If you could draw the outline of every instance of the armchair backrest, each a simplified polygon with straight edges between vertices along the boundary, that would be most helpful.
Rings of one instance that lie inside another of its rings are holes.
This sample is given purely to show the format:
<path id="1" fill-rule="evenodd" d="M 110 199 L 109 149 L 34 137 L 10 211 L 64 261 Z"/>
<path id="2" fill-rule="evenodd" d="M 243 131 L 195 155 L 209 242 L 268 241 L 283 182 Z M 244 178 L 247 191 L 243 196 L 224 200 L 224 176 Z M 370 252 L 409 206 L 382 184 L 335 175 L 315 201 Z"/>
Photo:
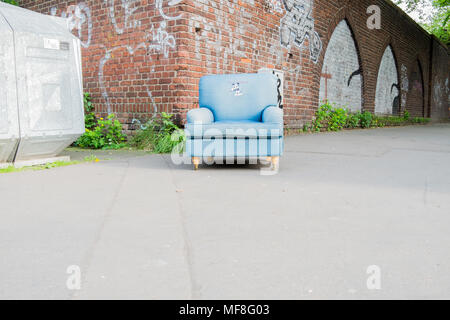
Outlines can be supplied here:
<path id="1" fill-rule="evenodd" d="M 209 108 L 213 113 L 215 121 L 237 121 L 242 120 L 261 121 L 262 113 L 265 108 L 271 105 L 277 106 L 278 102 L 277 79 L 275 75 L 268 73 L 262 73 L 260 74 L 241 74 L 215 75 L 205 76 L 200 79 L 199 90 L 199 107 Z"/>

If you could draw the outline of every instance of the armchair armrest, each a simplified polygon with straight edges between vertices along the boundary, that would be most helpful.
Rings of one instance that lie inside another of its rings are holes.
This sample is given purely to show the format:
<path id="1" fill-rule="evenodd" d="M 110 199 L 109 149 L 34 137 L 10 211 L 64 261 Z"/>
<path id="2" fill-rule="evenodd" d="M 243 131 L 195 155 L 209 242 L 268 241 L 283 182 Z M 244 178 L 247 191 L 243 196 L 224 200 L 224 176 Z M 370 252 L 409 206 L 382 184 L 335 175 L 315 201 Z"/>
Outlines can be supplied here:
<path id="1" fill-rule="evenodd" d="M 275 106 L 269 106 L 263 111 L 262 118 L 262 122 L 267 123 L 276 123 L 282 126 L 284 125 L 283 114 L 283 110 Z"/>
<path id="2" fill-rule="evenodd" d="M 197 108 L 199 109 L 194 109 L 190 110 L 187 114 L 187 123 L 190 124 L 210 124 L 214 122 L 214 116 L 210 109 L 206 108 Z"/>

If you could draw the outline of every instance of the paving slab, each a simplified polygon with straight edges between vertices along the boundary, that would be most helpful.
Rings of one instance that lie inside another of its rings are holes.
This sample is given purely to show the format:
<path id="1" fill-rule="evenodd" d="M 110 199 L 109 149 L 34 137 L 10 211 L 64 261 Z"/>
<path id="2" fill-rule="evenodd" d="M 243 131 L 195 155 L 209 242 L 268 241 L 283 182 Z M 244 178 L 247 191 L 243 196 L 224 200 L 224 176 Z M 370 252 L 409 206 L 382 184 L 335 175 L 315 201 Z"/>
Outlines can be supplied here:
<path id="1" fill-rule="evenodd" d="M 201 165 L 199 171 L 193 171 L 190 165 L 174 165 L 169 156 L 112 152 L 108 157 L 112 160 L 37 171 L 0 174 L 0 298 L 7 299 L 167 299 L 413 299 L 450 299 L 450 124 L 430 125 L 293 136 L 286 139 L 286 149 L 278 174 L 267 176 L 265 165 Z M 67 266 L 78 265 L 81 272 L 81 290 L 67 289 Z M 369 266 L 376 266 L 380 272 L 380 290 L 370 290 L 367 285 Z"/>

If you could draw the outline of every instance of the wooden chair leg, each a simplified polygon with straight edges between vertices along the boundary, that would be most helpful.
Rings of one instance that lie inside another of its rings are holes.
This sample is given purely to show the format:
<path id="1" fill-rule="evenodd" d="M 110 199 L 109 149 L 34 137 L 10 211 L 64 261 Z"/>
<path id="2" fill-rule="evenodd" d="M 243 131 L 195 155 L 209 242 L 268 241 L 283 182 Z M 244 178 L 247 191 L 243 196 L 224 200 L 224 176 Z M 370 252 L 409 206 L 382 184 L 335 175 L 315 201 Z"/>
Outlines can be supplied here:
<path id="1" fill-rule="evenodd" d="M 271 156 L 272 170 L 278 170 L 279 166 L 279 156 L 273 156 L 272 158 Z"/>
<path id="2" fill-rule="evenodd" d="M 192 157 L 192 162 L 194 166 L 194 170 L 198 170 L 199 162 L 200 164 L 200 158 L 198 157 Z"/>

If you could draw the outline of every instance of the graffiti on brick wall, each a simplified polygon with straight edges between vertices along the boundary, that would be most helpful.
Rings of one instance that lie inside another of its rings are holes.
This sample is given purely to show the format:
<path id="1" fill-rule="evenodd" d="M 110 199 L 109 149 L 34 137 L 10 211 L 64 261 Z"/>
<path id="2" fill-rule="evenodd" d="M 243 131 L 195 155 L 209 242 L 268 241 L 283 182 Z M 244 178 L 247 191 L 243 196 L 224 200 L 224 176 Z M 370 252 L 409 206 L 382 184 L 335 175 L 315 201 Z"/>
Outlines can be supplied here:
<path id="1" fill-rule="evenodd" d="M 120 0 L 119 5 L 116 5 L 115 0 L 104 0 L 104 3 L 109 6 L 108 10 L 109 16 L 117 34 L 123 34 L 125 30 L 130 29 L 135 29 L 141 25 L 141 21 L 134 19 L 133 16 L 138 9 L 139 8 L 140 0 Z M 120 13 L 123 12 L 122 17 L 122 21 L 120 21 Z"/>
<path id="2" fill-rule="evenodd" d="M 409 88 L 408 70 L 406 66 L 402 64 L 401 69 L 401 87 L 402 91 L 408 91 L 409 89 Z"/>
<path id="3" fill-rule="evenodd" d="M 285 75 L 285 79 L 284 84 L 285 88 L 289 90 L 295 95 L 300 95 L 305 96 L 310 93 L 310 88 L 302 86 L 303 74 L 304 76 L 302 64 L 300 64 L 293 66 L 288 65 L 282 67 L 282 71 L 283 71 Z M 300 52 L 299 60 L 302 61 L 303 59 L 303 54 L 304 53 Z"/>
<path id="4" fill-rule="evenodd" d="M 449 106 L 450 104 L 450 93 L 449 80 L 448 77 L 445 81 L 446 95 L 447 93 L 448 101 Z M 449 110 L 450 112 L 450 107 Z"/>
<path id="5" fill-rule="evenodd" d="M 283 11 L 281 1 L 283 0 L 264 0 L 264 5 L 267 11 L 272 12 L 274 11 L 278 13 L 283 13 Z"/>
<path id="6" fill-rule="evenodd" d="M 313 0 L 283 0 L 286 11 L 286 15 L 281 20 L 280 40 L 283 47 L 288 47 L 293 44 L 301 48 L 303 45 L 306 38 L 310 39 L 309 40 L 310 59 L 317 64 L 323 46 L 319 35 L 315 30 L 314 23 L 314 19 L 312 16 L 313 4 Z"/>
<path id="7" fill-rule="evenodd" d="M 278 66 L 287 76 L 286 85 L 297 94 L 305 94 L 310 90 L 301 86 L 302 76 L 302 66 L 286 64 L 285 55 L 279 36 L 262 31 L 252 22 L 253 14 L 248 6 L 242 6 L 243 1 L 250 5 L 252 1 L 246 0 L 242 1 L 232 0 L 206 0 L 194 4 L 203 11 L 207 5 L 214 14 L 216 19 L 212 20 L 200 15 L 192 15 L 189 21 L 190 30 L 195 39 L 195 53 L 197 61 L 203 61 L 207 73 L 238 72 L 253 72 L 255 67 L 250 61 L 260 61 L 262 56 L 269 55 L 274 59 L 268 63 Z M 267 0 L 265 4 L 271 3 L 265 7 L 277 12 L 279 7 L 283 14 L 282 0 Z M 243 39 L 242 34 L 252 34 L 251 41 Z M 300 50 L 299 54 L 302 59 L 304 51 Z M 318 52 L 322 49 L 320 44 Z M 306 38 L 309 33 L 305 33 Z"/>
<path id="8" fill-rule="evenodd" d="M 108 7 L 109 16 L 117 34 L 122 34 L 128 29 L 132 30 L 137 28 L 141 26 L 141 21 L 135 17 L 138 10 L 141 6 L 141 0 L 120 0 L 120 3 L 117 3 L 116 0 L 103 0 Z M 180 18 L 181 14 L 177 16 L 171 16 L 167 15 L 164 11 L 163 4 L 164 0 L 155 0 L 155 5 L 158 10 L 159 14 L 166 20 L 176 20 Z M 172 0 L 167 3 L 169 7 L 173 6 L 181 2 L 181 0 Z"/>
<path id="9" fill-rule="evenodd" d="M 263 36 L 264 42 L 267 46 L 267 50 L 269 54 L 273 57 L 274 57 L 274 61 L 273 59 L 275 65 L 281 65 L 285 59 L 285 55 L 282 50 L 283 48 L 278 38 L 265 33 Z M 298 51 L 301 53 L 302 55 L 302 51 Z"/>
<path id="10" fill-rule="evenodd" d="M 290 30 L 284 46 L 280 40 L 280 32 L 273 33 L 265 32 L 258 27 L 253 21 L 252 1 L 246 0 L 241 1 L 235 0 L 202 0 L 194 3 L 197 8 L 203 11 L 208 10 L 214 14 L 215 20 L 199 15 L 193 14 L 189 20 L 189 29 L 195 40 L 194 52 L 197 60 L 202 61 L 207 73 L 217 73 L 254 72 L 255 66 L 251 61 L 261 61 L 266 55 L 273 58 L 266 63 L 277 67 L 284 72 L 286 79 L 285 86 L 291 90 L 295 95 L 310 95 L 310 89 L 302 85 L 303 77 L 302 64 L 295 64 L 289 63 L 285 48 L 291 45 L 303 47 L 308 38 L 316 41 L 310 41 L 309 52 L 305 55 L 305 50 L 300 50 L 294 54 L 299 55 L 302 62 L 304 55 L 316 63 L 322 51 L 322 43 L 319 36 L 314 29 L 314 19 L 312 19 L 312 1 L 306 0 L 289 1 L 290 11 L 285 10 L 283 0 L 265 0 L 263 4 L 266 11 L 277 14 L 283 14 L 284 24 L 289 29 L 288 19 L 296 16 L 296 12 L 301 12 L 299 6 L 303 5 L 304 15 L 298 18 L 295 25 L 290 26 L 296 35 L 291 37 Z M 246 40 L 241 35 L 249 35 Z"/>
<path id="11" fill-rule="evenodd" d="M 442 94 L 443 92 L 441 84 L 438 77 L 436 75 L 433 88 L 433 98 L 436 110 L 440 110 L 442 106 Z"/>
<path id="12" fill-rule="evenodd" d="M 81 44 L 84 48 L 88 48 L 90 46 L 92 37 L 92 29 L 93 29 L 91 13 L 90 8 L 83 2 L 73 5 L 68 6 L 65 10 L 61 12 L 61 17 L 68 19 L 69 30 L 71 31 L 76 30 L 78 37 L 80 38 Z M 58 8 L 56 7 L 52 7 L 49 14 L 56 17 Z M 87 30 L 86 35 L 84 34 L 84 30 Z"/>
<path id="13" fill-rule="evenodd" d="M 407 100 L 407 96 L 409 89 L 409 85 L 408 70 L 406 66 L 402 64 L 401 69 L 401 106 L 404 108 L 406 106 Z"/>
<path id="14" fill-rule="evenodd" d="M 302 68 L 299 64 L 294 68 L 289 69 L 283 68 L 283 70 L 289 75 L 292 85 L 291 89 L 294 94 L 300 95 L 306 89 L 299 86 L 300 81 L 302 76 Z"/>
<path id="15" fill-rule="evenodd" d="M 128 55 L 132 56 L 137 52 L 141 50 L 145 50 L 148 56 L 152 53 L 162 54 L 165 58 L 169 58 L 169 52 L 176 48 L 176 38 L 167 31 L 167 21 L 181 18 L 182 14 L 175 16 L 170 16 L 164 13 L 163 4 L 163 0 L 155 0 L 155 5 L 159 13 L 163 19 L 157 28 L 152 24 L 149 30 L 145 30 L 145 35 L 141 41 L 134 45 L 122 45 L 110 47 L 105 47 L 105 55 L 100 59 L 98 75 L 101 92 L 106 104 L 108 113 L 112 112 L 111 104 L 105 80 L 105 75 L 104 70 L 109 61 L 114 58 L 114 54 L 124 50 Z M 132 31 L 140 28 L 142 24 L 140 20 L 135 19 L 134 15 L 139 8 L 140 1 L 132 0 L 121 0 L 120 6 L 122 15 L 116 11 L 114 0 L 105 0 L 105 3 L 110 4 L 109 11 L 109 16 L 117 34 L 121 34 L 128 29 Z M 151 102 L 154 111 L 152 116 L 156 116 L 157 110 L 157 106 L 149 89 L 148 86 L 144 85 L 148 96 Z M 173 0 L 168 2 L 168 6 L 171 7 L 179 3 L 181 0 Z M 118 21 L 123 21 L 119 26 Z"/>
<path id="16" fill-rule="evenodd" d="M 413 83 L 412 87 L 413 91 L 416 91 L 422 93 L 423 91 L 421 80 L 420 80 L 417 79 L 413 81 Z M 412 76 L 416 76 L 416 72 L 415 74 Z"/>
<path id="17" fill-rule="evenodd" d="M 362 103 L 362 73 L 359 62 L 358 55 L 354 40 L 350 29 L 346 21 L 344 20 L 338 24 L 331 37 L 325 55 L 320 84 L 320 103 L 326 100 L 337 105 L 346 107 L 352 111 L 360 111 Z"/>
<path id="18" fill-rule="evenodd" d="M 154 26 L 151 27 L 151 36 L 152 40 L 148 47 L 149 50 L 153 50 L 163 54 L 165 58 L 168 58 L 170 49 L 175 49 L 176 45 L 176 41 L 173 35 L 170 35 L 166 30 L 166 21 L 163 20 L 157 30 L 154 30 Z"/>
<path id="19" fill-rule="evenodd" d="M 104 72 L 105 67 L 108 62 L 114 57 L 114 53 L 121 50 L 125 50 L 130 56 L 134 55 L 136 52 L 142 49 L 147 51 L 147 44 L 143 42 L 134 47 L 126 45 L 113 47 L 107 50 L 105 54 L 101 59 L 99 65 L 99 70 L 98 75 L 100 88 L 102 93 L 102 96 L 105 101 L 107 106 L 107 111 L 109 115 L 112 111 L 109 95 L 105 81 Z M 151 93 L 147 87 L 147 90 L 149 97 L 153 103 L 154 114 L 157 112 L 157 107 L 152 98 Z"/>
<path id="20" fill-rule="evenodd" d="M 411 113 L 413 115 L 417 116 L 421 116 L 425 114 L 424 105 L 424 98 L 423 81 L 421 68 L 418 61 L 416 61 L 413 66 L 409 81 L 409 87 L 408 100 L 405 106 Z"/>
<path id="21" fill-rule="evenodd" d="M 439 76 L 435 76 L 433 84 L 433 101 L 434 103 L 432 113 L 433 111 L 433 116 L 437 116 L 443 118 L 447 118 L 449 110 L 447 104 L 447 108 L 444 108 L 445 101 L 450 102 L 449 90 L 448 83 L 448 77 L 445 81 L 441 80 Z"/>
<path id="22" fill-rule="evenodd" d="M 100 46 L 105 48 L 105 53 L 100 60 L 99 65 L 98 77 L 101 91 L 107 107 L 107 112 L 111 114 L 111 105 L 104 75 L 104 70 L 109 61 L 114 58 L 114 54 L 119 51 L 123 50 L 130 55 L 134 55 L 138 50 L 145 50 L 148 54 L 155 53 L 161 54 L 167 59 L 170 51 L 176 49 L 176 38 L 167 31 L 167 21 L 180 19 L 182 14 L 175 16 L 171 16 L 164 11 L 164 0 L 155 0 L 155 7 L 163 19 L 158 25 L 152 24 L 148 30 L 145 30 L 145 36 L 135 44 L 114 46 L 110 47 L 106 44 L 100 44 Z M 121 36 L 126 30 L 134 31 L 142 27 L 142 23 L 136 16 L 143 1 L 139 0 L 103 0 L 104 4 L 108 6 L 108 15 L 116 33 Z M 93 28 L 91 10 L 83 1 L 79 3 L 69 6 L 61 12 L 60 16 L 68 19 L 68 23 L 70 31 L 74 31 L 80 39 L 83 47 L 87 48 L 92 44 Z M 150 90 L 146 86 L 146 91 L 154 110 L 154 116 L 158 110 Z M 168 0 L 167 5 L 168 8 L 172 7 L 181 2 L 181 0 Z M 58 13 L 58 7 L 52 7 L 50 11 L 51 15 L 56 16 Z"/>
<path id="23" fill-rule="evenodd" d="M 158 9 L 160 15 L 166 20 L 176 20 L 182 17 L 182 14 L 180 14 L 176 16 L 172 16 L 166 15 L 163 9 L 163 1 L 165 0 L 156 0 L 156 6 Z M 183 0 L 171 0 L 168 2 L 168 6 L 171 7 L 176 5 L 180 3 Z"/>
<path id="24" fill-rule="evenodd" d="M 252 14 L 246 7 L 241 7 L 241 1 L 235 0 L 205 0 L 204 3 L 195 2 L 196 6 L 202 7 L 206 5 L 213 9 L 216 19 L 213 21 L 202 16 L 198 15 L 193 15 L 188 23 L 191 31 L 195 37 L 195 49 L 196 58 L 201 60 L 202 52 L 208 57 L 206 61 L 206 68 L 209 73 L 219 73 L 225 70 L 232 72 L 237 72 L 237 64 L 240 62 L 250 62 L 255 58 L 259 49 L 255 38 L 250 46 L 240 35 L 248 33 L 259 34 L 258 28 L 251 24 Z M 243 0 L 249 4 L 254 4 L 254 0 Z M 252 65 L 248 63 L 248 69 Z M 237 23 L 233 22 L 237 19 Z"/>
<path id="25" fill-rule="evenodd" d="M 400 92 L 398 82 L 398 78 L 397 67 L 392 49 L 389 45 L 385 50 L 379 67 L 376 90 L 375 103 L 375 112 L 382 114 L 398 114 L 400 106 Z"/>

